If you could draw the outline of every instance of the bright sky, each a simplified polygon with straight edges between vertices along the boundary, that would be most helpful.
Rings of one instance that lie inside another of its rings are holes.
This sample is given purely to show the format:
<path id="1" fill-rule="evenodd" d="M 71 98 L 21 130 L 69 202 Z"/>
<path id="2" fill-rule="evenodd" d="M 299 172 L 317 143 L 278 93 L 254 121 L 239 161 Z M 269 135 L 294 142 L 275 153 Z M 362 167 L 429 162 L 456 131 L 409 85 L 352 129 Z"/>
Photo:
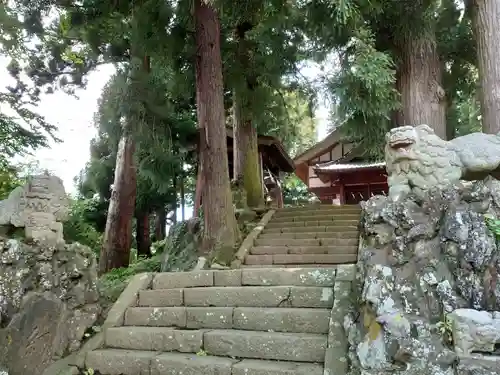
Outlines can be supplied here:
<path id="1" fill-rule="evenodd" d="M 70 193 L 75 193 L 74 178 L 84 167 L 89 158 L 89 145 L 96 132 L 93 126 L 92 121 L 102 89 L 114 71 L 113 66 L 104 66 L 90 74 L 87 89 L 77 91 L 78 99 L 60 92 L 43 96 L 39 108 L 39 113 L 45 116 L 48 122 L 57 125 L 59 130 L 58 135 L 62 142 L 52 144 L 50 148 L 37 150 L 32 157 L 26 159 L 38 161 L 41 168 L 46 169 L 63 179 L 66 191 Z M 318 139 L 322 139 L 326 136 L 328 111 L 324 103 L 320 103 L 317 113 L 318 123 Z M 12 82 L 7 69 L 8 59 L 0 56 L 0 81 L 5 87 Z M 301 72 L 307 77 L 312 79 L 320 73 L 317 67 L 309 66 Z"/>

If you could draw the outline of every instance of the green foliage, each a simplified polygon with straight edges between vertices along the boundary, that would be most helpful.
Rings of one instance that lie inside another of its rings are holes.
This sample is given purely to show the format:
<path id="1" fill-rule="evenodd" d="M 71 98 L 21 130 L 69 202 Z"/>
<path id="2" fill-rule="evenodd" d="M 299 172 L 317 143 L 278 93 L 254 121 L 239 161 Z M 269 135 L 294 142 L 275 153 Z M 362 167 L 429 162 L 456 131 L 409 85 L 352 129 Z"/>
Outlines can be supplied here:
<path id="1" fill-rule="evenodd" d="M 0 159 L 0 200 L 6 199 L 12 190 L 21 185 L 22 185 L 23 181 L 20 177 L 18 168 L 10 164 L 5 160 Z"/>
<path id="2" fill-rule="evenodd" d="M 309 193 L 307 186 L 294 174 L 289 174 L 283 181 L 282 188 L 284 203 L 287 205 L 291 204 L 295 205 L 297 204 L 309 202 L 313 198 L 313 194 Z"/>
<path id="3" fill-rule="evenodd" d="M 491 215 L 484 215 L 486 224 L 489 229 L 494 235 L 497 240 L 500 240 L 500 219 L 497 218 Z"/>
<path id="4" fill-rule="evenodd" d="M 82 200 L 72 199 L 70 205 L 69 217 L 66 222 L 63 223 L 63 229 L 65 241 L 68 243 L 78 242 L 89 247 L 97 254 L 99 254 L 102 242 L 102 234 L 98 232 L 91 222 L 88 221 L 89 212 L 92 212 L 95 208 L 95 202 L 91 199 L 80 199 Z"/>
<path id="5" fill-rule="evenodd" d="M 390 56 L 386 53 L 377 50 L 375 46 L 375 39 L 371 31 L 362 28 L 354 36 L 347 47 L 346 56 L 341 62 L 342 68 L 330 83 L 331 90 L 338 99 L 336 108 L 337 120 L 346 139 L 362 146 L 367 152 L 367 156 L 377 160 L 383 155 L 384 136 L 391 126 L 391 113 L 399 108 L 399 95 L 395 87 L 396 80 L 395 75 L 395 66 Z"/>

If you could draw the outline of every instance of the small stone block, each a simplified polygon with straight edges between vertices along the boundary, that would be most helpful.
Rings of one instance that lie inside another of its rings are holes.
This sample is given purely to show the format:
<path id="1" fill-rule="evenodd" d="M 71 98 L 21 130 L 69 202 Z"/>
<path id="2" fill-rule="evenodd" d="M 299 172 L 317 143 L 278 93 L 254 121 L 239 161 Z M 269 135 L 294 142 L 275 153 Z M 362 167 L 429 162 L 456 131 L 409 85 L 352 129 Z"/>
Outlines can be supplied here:
<path id="1" fill-rule="evenodd" d="M 207 308 L 203 307 L 186 307 L 187 317 L 187 328 L 192 329 L 199 329 L 203 328 L 210 329 L 231 329 L 233 322 L 233 308 L 229 307 L 211 307 Z"/>
<path id="2" fill-rule="evenodd" d="M 202 271 L 182 272 L 165 272 L 156 274 L 153 280 L 153 289 L 172 289 L 183 288 L 198 287 L 213 286 L 214 278 L 213 271 L 200 270 Z"/>
<path id="3" fill-rule="evenodd" d="M 240 286 L 242 278 L 242 272 L 239 268 L 235 270 L 219 271 L 215 271 L 214 276 L 214 286 Z"/>
<path id="4" fill-rule="evenodd" d="M 321 287 L 291 287 L 290 298 L 291 307 L 325 308 L 332 308 L 333 304 L 334 298 L 333 288 L 329 287 L 319 288 Z"/>
<path id="5" fill-rule="evenodd" d="M 238 361 L 232 359 L 206 356 L 199 356 L 195 354 L 165 353 L 153 358 L 151 365 L 151 375 L 162 375 L 166 374 L 173 375 L 231 375 L 232 364 Z"/>
<path id="6" fill-rule="evenodd" d="M 161 290 L 143 290 L 139 292 L 139 297 L 138 306 L 159 307 L 165 307 L 182 306 L 184 301 L 183 289 L 165 289 Z"/>

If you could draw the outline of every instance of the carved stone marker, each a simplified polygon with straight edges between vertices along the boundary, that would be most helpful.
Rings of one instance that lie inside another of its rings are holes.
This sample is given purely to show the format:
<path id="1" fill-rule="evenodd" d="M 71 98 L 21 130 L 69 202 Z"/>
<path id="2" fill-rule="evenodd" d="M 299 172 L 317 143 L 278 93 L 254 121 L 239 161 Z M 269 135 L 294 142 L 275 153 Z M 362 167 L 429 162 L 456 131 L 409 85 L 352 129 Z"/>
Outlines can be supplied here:
<path id="1" fill-rule="evenodd" d="M 0 226 L 12 226 L 20 228 L 25 228 L 25 234 L 26 238 L 50 243 L 54 244 L 59 243 L 64 243 L 62 223 L 67 217 L 69 202 L 61 179 L 55 176 L 45 175 L 29 177 L 29 181 L 23 186 L 14 189 L 6 200 L 0 201 Z"/>
<path id="2" fill-rule="evenodd" d="M 491 174 L 498 178 L 500 162 L 500 135 L 474 133 L 462 136 L 449 141 L 441 140 L 428 125 L 419 125 L 417 126 L 404 126 L 392 129 L 386 135 L 385 157 L 388 176 L 389 195 L 394 201 L 402 198 L 412 191 L 419 196 L 431 188 L 455 182 L 462 179 L 467 180 L 482 179 Z"/>

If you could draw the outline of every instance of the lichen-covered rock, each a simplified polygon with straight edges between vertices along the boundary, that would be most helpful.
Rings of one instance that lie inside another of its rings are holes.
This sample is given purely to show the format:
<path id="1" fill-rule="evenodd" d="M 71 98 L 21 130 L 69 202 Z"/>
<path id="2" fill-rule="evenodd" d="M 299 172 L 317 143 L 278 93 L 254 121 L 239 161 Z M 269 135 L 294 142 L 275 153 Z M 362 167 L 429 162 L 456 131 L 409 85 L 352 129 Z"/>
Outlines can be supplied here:
<path id="1" fill-rule="evenodd" d="M 161 266 L 161 272 L 178 271 L 185 271 L 190 270 L 196 265 L 198 258 L 198 248 L 201 242 L 202 229 L 202 221 L 198 218 L 191 218 L 191 219 L 176 223 L 171 226 L 167 237 L 161 244 L 157 245 L 163 247 L 163 260 Z"/>
<path id="2" fill-rule="evenodd" d="M 363 203 L 362 225 L 363 245 L 359 255 L 358 270 L 358 298 L 356 311 L 346 317 L 344 323 L 350 345 L 351 373 L 364 375 L 479 374 L 491 374 L 485 370 L 468 370 L 464 360 L 460 366 L 456 366 L 463 356 L 478 351 L 499 355 L 494 350 L 499 341 L 496 315 L 473 310 L 500 311 L 500 251 L 495 236 L 488 227 L 486 215 L 500 219 L 500 181 L 490 177 L 481 181 L 455 183 L 445 187 L 429 189 L 425 194 L 411 194 L 396 201 L 379 195 Z M 499 361 L 475 361 L 474 366 L 483 369 L 498 366 Z"/>
<path id="3" fill-rule="evenodd" d="M 68 245 L 49 246 L 0 237 L 0 315 L 1 319 L 0 338 L 0 362 L 8 368 L 10 375 L 38 375 L 52 362 L 79 349 L 86 332 L 96 321 L 100 312 L 98 301 L 96 262 L 94 253 L 88 248 L 76 243 Z"/>

